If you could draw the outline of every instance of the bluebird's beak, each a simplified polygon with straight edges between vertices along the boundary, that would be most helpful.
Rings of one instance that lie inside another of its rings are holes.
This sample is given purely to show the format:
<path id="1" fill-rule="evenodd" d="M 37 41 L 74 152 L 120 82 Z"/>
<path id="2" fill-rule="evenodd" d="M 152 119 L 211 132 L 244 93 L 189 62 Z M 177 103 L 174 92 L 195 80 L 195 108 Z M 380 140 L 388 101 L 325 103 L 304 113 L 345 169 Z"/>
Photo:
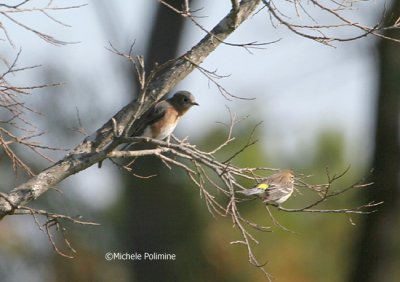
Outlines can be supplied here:
<path id="1" fill-rule="evenodd" d="M 192 105 L 200 106 L 199 105 L 197 102 L 192 102 Z"/>

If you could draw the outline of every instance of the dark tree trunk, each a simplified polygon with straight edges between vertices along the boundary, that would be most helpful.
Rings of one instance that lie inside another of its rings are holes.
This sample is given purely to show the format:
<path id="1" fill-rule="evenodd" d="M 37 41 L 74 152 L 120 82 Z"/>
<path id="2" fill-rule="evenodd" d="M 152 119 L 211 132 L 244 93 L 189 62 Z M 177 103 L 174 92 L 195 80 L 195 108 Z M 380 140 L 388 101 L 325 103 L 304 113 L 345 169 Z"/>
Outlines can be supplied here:
<path id="1" fill-rule="evenodd" d="M 151 179 L 141 179 L 131 176 L 124 172 L 124 179 L 125 185 L 124 198 L 121 204 L 123 217 L 118 220 L 118 234 L 122 234 L 122 247 L 127 251 L 133 253 L 137 252 L 142 254 L 149 252 L 177 254 L 177 261 L 130 261 L 136 281 L 212 281 L 207 276 L 212 272 L 203 251 L 201 237 L 204 224 L 196 211 L 196 203 L 199 195 L 184 183 L 187 176 L 176 170 L 169 170 L 157 158 L 141 158 L 134 163 L 135 172 L 144 175 L 158 175 Z M 183 24 L 183 17 L 160 4 L 156 13 L 145 58 L 146 70 L 152 69 L 155 63 L 161 64 L 175 57 L 182 36 Z M 180 8 L 185 1 L 181 0 L 167 1 L 175 7 Z"/>
<path id="2" fill-rule="evenodd" d="M 400 256 L 397 251 L 400 243 L 399 228 L 399 202 L 400 198 L 399 181 L 400 158 L 399 141 L 399 123 L 400 113 L 399 109 L 400 91 L 400 43 L 387 40 L 381 40 L 378 45 L 379 59 L 378 63 L 379 77 L 379 83 L 376 113 L 375 146 L 373 165 L 374 170 L 372 180 L 374 187 L 368 190 L 367 201 L 384 201 L 378 212 L 368 216 L 364 217 L 365 221 L 361 229 L 355 251 L 355 263 L 349 281 L 376 282 L 386 282 L 399 281 L 395 276 L 395 271 L 399 272 L 400 262 Z M 386 20 L 393 24 L 400 15 L 400 0 L 395 0 Z M 400 30 L 388 30 L 385 35 L 400 39 Z"/>
<path id="3" fill-rule="evenodd" d="M 155 63 L 161 64 L 176 57 L 177 50 L 181 39 L 184 25 L 184 18 L 163 5 L 160 4 L 156 14 L 154 23 L 152 27 L 151 34 L 147 45 L 146 60 L 147 69 L 152 69 Z M 184 2 L 183 0 L 169 0 L 168 3 L 180 10 Z M 193 4 L 194 0 L 190 2 Z"/>

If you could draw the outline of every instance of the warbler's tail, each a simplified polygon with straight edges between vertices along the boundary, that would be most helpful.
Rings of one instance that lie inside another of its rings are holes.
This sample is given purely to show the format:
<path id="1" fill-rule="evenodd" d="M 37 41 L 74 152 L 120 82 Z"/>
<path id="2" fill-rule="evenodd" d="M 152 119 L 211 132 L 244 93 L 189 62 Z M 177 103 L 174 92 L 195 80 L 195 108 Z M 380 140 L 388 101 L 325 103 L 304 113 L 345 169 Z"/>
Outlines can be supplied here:
<path id="1" fill-rule="evenodd" d="M 265 192 L 263 189 L 256 188 L 252 188 L 250 189 L 245 190 L 241 191 L 239 191 L 237 192 L 248 196 L 254 195 L 258 195 L 261 194 Z"/>

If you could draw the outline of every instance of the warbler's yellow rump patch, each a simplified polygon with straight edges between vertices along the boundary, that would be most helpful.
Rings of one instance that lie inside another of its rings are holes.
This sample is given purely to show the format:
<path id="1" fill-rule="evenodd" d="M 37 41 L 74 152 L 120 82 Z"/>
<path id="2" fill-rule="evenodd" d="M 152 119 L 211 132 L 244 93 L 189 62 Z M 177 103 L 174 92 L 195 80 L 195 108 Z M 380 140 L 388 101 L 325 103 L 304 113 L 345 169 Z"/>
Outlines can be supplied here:
<path id="1" fill-rule="evenodd" d="M 257 188 L 263 189 L 267 189 L 269 186 L 270 185 L 263 183 L 259 183 L 261 184 L 257 185 Z"/>

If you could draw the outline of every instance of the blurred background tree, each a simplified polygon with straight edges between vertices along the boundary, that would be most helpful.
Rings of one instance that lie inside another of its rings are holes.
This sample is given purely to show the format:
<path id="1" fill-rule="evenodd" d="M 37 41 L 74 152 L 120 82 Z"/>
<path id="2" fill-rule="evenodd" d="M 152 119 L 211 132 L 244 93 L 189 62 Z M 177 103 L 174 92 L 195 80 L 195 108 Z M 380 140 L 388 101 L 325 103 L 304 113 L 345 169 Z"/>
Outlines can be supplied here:
<path id="1" fill-rule="evenodd" d="M 378 86 L 375 113 L 376 117 L 375 128 L 373 161 L 371 166 L 374 170 L 371 179 L 375 189 L 369 189 L 367 194 L 363 195 L 369 201 L 378 199 L 385 202 L 378 212 L 362 219 L 362 228 L 358 229 L 358 236 L 354 243 L 354 264 L 349 281 L 361 281 L 365 282 L 382 281 L 396 281 L 400 275 L 400 239 L 399 235 L 400 211 L 400 187 L 399 183 L 400 175 L 399 121 L 400 117 L 400 46 L 398 42 L 386 40 L 379 40 L 377 47 L 378 56 L 377 63 Z M 385 19 L 386 23 L 398 22 L 400 15 L 400 1 L 394 0 Z M 400 41 L 400 31 L 395 29 L 386 31 L 384 35 Z"/>
<path id="2" fill-rule="evenodd" d="M 91 175 L 105 174 L 112 179 L 109 185 L 114 196 L 106 195 L 111 203 L 102 208 L 88 205 L 72 187 L 76 185 L 71 181 L 61 186 L 69 186 L 62 195 L 52 193 L 43 197 L 33 205 L 71 214 L 81 214 L 103 224 L 99 227 L 83 228 L 79 226 L 68 226 L 70 240 L 79 253 L 71 260 L 59 256 L 53 252 L 46 237 L 39 231 L 30 218 L 6 218 L 0 224 L 0 275 L 3 281 L 109 281 L 118 277 L 119 281 L 265 281 L 265 276 L 247 263 L 246 252 L 239 246 L 229 245 L 230 241 L 237 239 L 237 232 L 229 219 L 213 219 L 182 171 L 169 171 L 158 159 L 147 158 L 136 161 L 142 175 L 158 174 L 146 180 L 131 176 L 105 163 L 104 169 L 91 169 Z M 395 87 L 399 72 L 396 68 L 397 43 L 382 40 L 379 44 L 380 60 L 380 93 L 378 102 L 373 181 L 379 189 L 369 189 L 368 200 L 384 199 L 387 204 L 374 216 L 354 217 L 354 227 L 345 215 L 323 215 L 273 213 L 280 223 L 297 234 L 287 232 L 276 226 L 273 233 L 256 234 L 261 243 L 256 252 L 262 260 L 267 260 L 267 269 L 280 281 L 333 281 L 394 281 L 398 275 L 399 252 L 396 248 L 396 224 L 399 220 L 398 211 L 398 130 L 398 92 L 385 87 Z M 312 180 L 318 183 L 325 181 L 325 166 L 336 172 L 344 170 L 348 164 L 346 156 L 346 139 L 343 132 L 324 127 L 314 138 L 314 143 L 299 148 L 312 153 L 306 156 L 300 152 L 291 156 L 270 151 L 274 144 L 259 143 L 236 159 L 236 164 L 291 167 L 300 172 L 315 174 Z M 146 54 L 147 66 L 175 57 L 186 34 L 182 18 L 161 5 L 156 5 L 149 25 L 143 24 L 150 35 L 142 51 Z M 59 139 L 79 140 L 83 135 L 70 136 L 70 128 L 77 125 L 75 105 L 65 106 L 65 89 L 49 90 L 48 101 L 54 112 L 47 112 L 55 123 L 45 125 L 56 134 L 68 133 Z M 104 29 L 105 37 L 113 42 L 122 42 L 127 46 L 131 44 L 130 36 L 120 30 L 117 14 L 111 14 L 113 5 L 95 5 L 99 16 L 98 24 Z M 133 252 L 153 251 L 177 253 L 177 261 L 146 263 L 138 261 L 106 261 L 103 256 L 107 251 Z M 90 78 L 74 81 L 76 76 L 60 65 L 46 75 L 49 82 L 70 76 L 70 92 L 85 93 L 87 97 L 94 97 L 98 91 Z M 92 105 L 92 111 L 80 111 L 81 119 L 94 128 L 107 114 L 101 113 L 103 108 L 88 98 L 80 97 Z M 252 201 L 243 204 L 243 212 L 261 222 L 272 225 L 262 204 Z M 254 105 L 250 107 L 254 119 L 246 120 L 236 131 L 238 149 L 263 109 Z M 130 100 L 137 92 L 132 70 L 122 66 L 110 66 L 111 70 L 118 68 Z M 223 139 L 220 129 L 202 130 L 201 138 L 195 138 L 196 145 L 207 148 Z M 368 173 L 370 166 L 356 162 L 342 184 L 352 183 Z M 290 207 L 300 206 L 310 200 L 307 191 L 288 201 Z M 329 204 L 343 206 L 359 202 L 360 195 L 355 194 Z M 242 87 L 241 92 L 258 92 L 252 86 Z M 1 187 L 1 191 L 6 191 L 12 181 L 7 179 Z M 3 157 L 1 163 L 3 174 L 9 164 Z M 201 103 L 200 111 L 207 114 L 207 103 Z M 101 186 L 86 181 L 87 186 L 94 186 L 91 193 Z M 182 1 L 171 1 L 172 5 L 178 8 Z M 177 135 L 188 135 L 179 127 Z M 79 190 L 90 189 L 83 183 Z M 42 101 L 41 109 L 50 107 Z M 390 36 L 396 37 L 397 33 L 391 31 Z M 133 15 L 144 11 L 132 11 Z M 215 119 L 220 120 L 224 117 L 220 115 Z M 174 31 L 166 34 L 165 29 Z M 393 11 L 399 11 L 394 4 Z"/>
<path id="3" fill-rule="evenodd" d="M 138 252 L 143 254 L 144 252 L 173 253 L 177 255 L 178 261 L 164 262 L 166 261 L 146 263 L 142 261 L 131 261 L 129 266 L 136 281 L 221 281 L 216 272 L 208 261 L 202 246 L 202 237 L 205 225 L 200 211 L 196 209 L 198 195 L 189 189 L 187 181 L 182 181 L 186 177 L 184 172 L 167 169 L 164 164 L 156 158 L 138 159 L 133 166 L 138 168 L 135 173 L 146 176 L 156 174 L 156 177 L 148 179 L 139 178 L 121 171 L 124 190 L 121 198 L 113 209 L 111 217 L 115 229 L 119 238 L 119 249 L 132 253 Z M 148 71 L 156 64 L 161 64 L 176 57 L 179 44 L 182 38 L 184 21 L 182 17 L 163 5 L 158 5 L 154 15 L 146 50 L 145 60 Z M 167 2 L 178 9 L 183 6 L 184 0 L 175 0 Z M 133 71 L 128 71 L 127 77 L 134 77 Z M 130 93 L 137 93 L 140 86 L 136 85 L 136 92 L 133 88 Z M 105 12 L 108 4 L 103 4 L 102 8 Z M 112 21 L 112 16 L 108 15 L 108 21 Z M 107 13 L 103 12 L 103 16 Z"/>

